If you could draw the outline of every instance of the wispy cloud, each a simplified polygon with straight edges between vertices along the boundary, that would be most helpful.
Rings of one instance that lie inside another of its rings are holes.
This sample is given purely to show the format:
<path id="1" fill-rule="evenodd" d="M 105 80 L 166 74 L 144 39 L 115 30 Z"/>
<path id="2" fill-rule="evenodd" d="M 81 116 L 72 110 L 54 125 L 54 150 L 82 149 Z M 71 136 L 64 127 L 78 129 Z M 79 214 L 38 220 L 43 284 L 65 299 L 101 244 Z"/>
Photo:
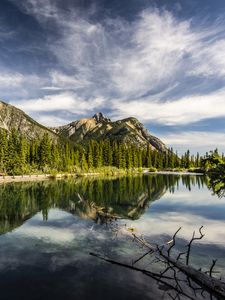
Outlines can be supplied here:
<path id="1" fill-rule="evenodd" d="M 36 0 L 26 0 L 23 5 L 28 13 L 34 15 L 44 27 L 44 20 L 52 21 L 57 27 L 59 37 L 49 46 L 52 52 L 57 58 L 60 64 L 64 66 L 64 71 L 54 70 L 50 72 L 48 89 L 79 89 L 79 95 L 85 99 L 91 98 L 97 94 L 109 99 L 113 96 L 121 101 L 135 99 L 142 105 L 141 97 L 149 94 L 159 96 L 158 101 L 166 100 L 172 102 L 170 97 L 162 99 L 158 93 L 168 89 L 172 86 L 181 84 L 188 76 L 208 76 L 214 74 L 223 78 L 225 67 L 225 60 L 223 65 L 224 34 L 221 28 L 223 24 L 210 25 L 207 29 L 193 27 L 191 20 L 181 21 L 177 19 L 169 12 L 150 9 L 143 11 L 136 20 L 131 23 L 119 18 L 115 19 L 106 18 L 101 22 L 94 22 L 75 13 L 60 11 L 52 1 L 44 2 L 42 9 Z M 190 94 L 185 101 L 195 101 L 199 95 L 194 94 Z M 151 98 L 146 100 L 150 102 Z"/>
<path id="2" fill-rule="evenodd" d="M 21 86 L 21 85 L 24 81 L 24 76 L 22 74 L 16 73 L 10 73 L 2 71 L 0 75 L 0 87 L 3 88 L 14 87 Z"/>
<path id="3" fill-rule="evenodd" d="M 40 94 L 37 98 L 30 94 L 18 105 L 28 112 L 45 111 L 54 115 L 54 111 L 66 110 L 78 115 L 84 115 L 95 110 L 107 108 L 111 116 L 119 117 L 136 116 L 144 123 L 153 122 L 169 126 L 178 126 L 200 121 L 211 118 L 225 117 L 225 61 L 224 57 L 225 39 L 225 19 L 221 17 L 210 23 L 206 20 L 179 19 L 171 12 L 162 9 L 150 8 L 144 10 L 129 21 L 120 17 L 112 18 L 106 15 L 102 18 L 95 18 L 98 8 L 93 6 L 84 12 L 79 8 L 69 7 L 61 8 L 60 1 L 40 0 L 25 0 L 20 3 L 13 0 L 25 13 L 33 16 L 46 32 L 50 41 L 46 47 L 56 61 L 56 65 L 48 68 L 46 73 L 41 75 L 45 79 L 38 85 L 34 84 L 35 88 L 39 87 Z"/>
<path id="4" fill-rule="evenodd" d="M 151 121 L 162 124 L 167 125 L 180 125 L 189 124 L 209 118 L 225 117 L 225 89 L 221 89 L 213 92 L 207 95 L 194 95 L 171 101 L 164 101 L 166 102 L 145 99 L 145 100 L 122 101 L 118 101 L 114 102 L 114 111 L 118 113 L 118 117 L 119 116 L 133 115 L 145 121 L 146 122 Z"/>
<path id="5" fill-rule="evenodd" d="M 39 86 L 45 82 L 45 78 L 43 76 L 43 78 L 35 74 L 25 74 L 17 72 L 14 72 L 8 68 L 0 68 L 0 84 L 1 94 L 7 95 L 10 102 L 14 100 L 14 98 L 19 99 L 23 99 L 29 97 L 30 94 L 35 92 L 33 91 L 39 89 Z"/>
<path id="6" fill-rule="evenodd" d="M 42 98 L 26 100 L 27 101 L 18 101 L 17 106 L 26 111 L 30 112 L 41 112 L 60 111 L 67 110 L 75 114 L 87 114 L 94 109 L 97 109 L 104 106 L 104 98 L 98 98 L 90 99 L 86 101 L 82 98 L 80 98 L 75 94 L 67 92 L 65 92 L 55 95 L 47 95 Z"/>
<path id="7" fill-rule="evenodd" d="M 70 74 L 70 76 L 66 74 L 61 72 L 61 71 L 54 70 L 50 72 L 50 78 L 51 86 L 46 86 L 42 87 L 42 89 L 49 90 L 77 90 L 81 89 L 85 87 L 85 88 L 89 85 L 89 81 L 84 77 L 78 77 L 75 73 L 72 77 Z"/>
<path id="8" fill-rule="evenodd" d="M 28 0 L 20 1 L 19 3 L 15 0 L 11 0 L 14 4 L 18 5 L 25 13 L 30 14 L 36 17 L 40 23 L 41 22 L 48 21 L 50 18 L 55 19 L 53 18 L 57 18 L 59 10 L 56 4 L 59 1 L 43 0 Z"/>

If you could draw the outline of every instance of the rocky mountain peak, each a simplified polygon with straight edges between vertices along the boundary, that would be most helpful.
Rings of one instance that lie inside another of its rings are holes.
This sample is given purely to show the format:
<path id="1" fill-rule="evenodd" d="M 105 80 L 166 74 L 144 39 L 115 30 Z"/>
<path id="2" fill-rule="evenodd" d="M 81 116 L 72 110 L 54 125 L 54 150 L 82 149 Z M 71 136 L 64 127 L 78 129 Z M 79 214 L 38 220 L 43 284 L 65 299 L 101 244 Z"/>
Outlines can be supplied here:
<path id="1" fill-rule="evenodd" d="M 104 113 L 99 112 L 95 114 L 92 118 L 93 118 L 98 122 L 110 122 L 112 121 L 103 114 Z"/>
<path id="2" fill-rule="evenodd" d="M 141 148 L 145 148 L 149 145 L 154 150 L 162 152 L 167 152 L 168 150 L 163 142 L 159 139 L 151 134 L 137 118 L 131 117 L 116 121 L 112 121 L 100 112 L 96 113 L 92 118 L 86 118 L 78 120 L 63 126 L 51 128 L 47 128 L 38 123 L 19 109 L 0 100 L 0 128 L 9 132 L 13 129 L 15 129 L 25 137 L 29 139 L 38 138 L 42 138 L 46 132 L 52 140 L 57 140 L 61 137 L 65 139 L 69 139 L 77 144 L 82 143 L 83 145 L 87 142 L 91 140 L 101 141 L 106 139 L 115 142 L 126 144 L 133 144 Z"/>
<path id="3" fill-rule="evenodd" d="M 112 121 L 108 118 L 102 113 L 98 111 L 92 118 L 88 118 L 75 121 L 69 124 L 56 128 L 55 130 L 58 134 L 75 142 L 84 144 L 90 140 L 95 140 L 99 141 L 103 140 L 108 139 L 113 142 L 114 141 L 125 144 L 133 144 L 137 146 L 142 148 L 150 145 L 151 148 L 161 152 L 166 152 L 168 151 L 164 143 L 156 137 L 150 134 L 150 133 L 138 119 L 131 117 L 125 119 L 114 121 Z"/>

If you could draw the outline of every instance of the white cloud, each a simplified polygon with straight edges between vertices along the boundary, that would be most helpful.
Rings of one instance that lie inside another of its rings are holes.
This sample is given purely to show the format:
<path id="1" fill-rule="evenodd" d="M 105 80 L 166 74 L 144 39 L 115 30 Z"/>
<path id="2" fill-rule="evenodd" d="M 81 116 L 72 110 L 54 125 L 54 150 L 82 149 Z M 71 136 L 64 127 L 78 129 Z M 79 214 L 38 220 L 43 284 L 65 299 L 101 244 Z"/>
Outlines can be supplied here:
<path id="1" fill-rule="evenodd" d="M 49 114 L 44 114 L 38 113 L 35 115 L 35 120 L 36 120 L 41 124 L 42 124 L 47 127 L 51 126 L 52 127 L 56 127 L 60 125 L 64 125 L 71 122 L 71 119 L 69 119 L 66 117 L 65 116 L 59 117 L 52 114 L 48 115 Z"/>
<path id="2" fill-rule="evenodd" d="M 111 19 L 107 18 L 94 22 L 89 20 L 89 15 L 93 14 L 93 10 L 86 10 L 85 15 L 78 10 L 71 9 L 71 11 L 59 9 L 56 2 L 49 1 L 25 0 L 20 6 L 28 13 L 34 16 L 43 27 L 51 25 L 56 29 L 58 38 L 54 40 L 47 46 L 62 65 L 64 70 L 70 70 L 70 75 L 57 70 L 50 72 L 48 88 L 55 87 L 66 89 L 77 88 L 87 89 L 79 93 L 84 93 L 87 99 L 97 92 L 106 97 L 110 97 L 112 93 L 121 99 L 139 98 L 149 92 L 153 93 L 164 90 L 178 82 L 182 82 L 185 78 L 191 74 L 206 76 L 213 74 L 220 77 L 224 75 L 225 65 L 223 61 L 224 38 L 223 21 L 218 22 L 208 27 L 198 26 L 193 27 L 191 19 L 183 21 L 177 19 L 168 11 L 153 9 L 144 10 L 132 23 L 120 18 Z"/>
<path id="3" fill-rule="evenodd" d="M 12 88 L 16 90 L 17 89 L 22 89 L 26 87 L 27 90 L 29 90 L 30 85 L 34 87 L 39 85 L 44 84 L 45 80 L 46 79 L 35 74 L 25 74 L 17 72 L 12 72 L 11 70 L 4 68 L 5 69 L 0 69 L 0 88 L 3 89 L 10 89 Z"/>
<path id="4" fill-rule="evenodd" d="M 179 133 L 179 138 L 177 134 L 170 134 L 164 137 L 167 141 L 169 143 L 177 144 L 178 145 L 182 145 L 194 143 L 197 146 L 206 145 L 215 146 L 216 141 L 217 143 L 218 144 L 216 145 L 225 147 L 225 134 L 223 133 L 208 132 L 198 131 L 191 131 L 187 132 L 183 132 Z"/>
<path id="5" fill-rule="evenodd" d="M 66 110 L 71 113 L 78 114 L 87 114 L 92 111 L 101 107 L 105 104 L 103 98 L 96 97 L 87 101 L 84 100 L 75 94 L 68 92 L 64 92 L 59 94 L 53 95 L 49 95 L 42 97 L 44 98 L 31 99 L 23 101 L 19 101 L 16 105 L 23 110 L 30 113 L 41 112 L 61 111 Z"/>
<path id="6" fill-rule="evenodd" d="M 46 78 L 42 77 L 37 76 L 39 75 L 33 74 L 25 74 L 17 72 L 13 72 L 7 68 L 8 69 L 4 68 L 4 69 L 0 68 L 0 80 L 1 98 L 5 98 L 1 95 L 4 95 L 9 102 L 10 102 L 15 99 L 24 99 L 28 97 L 32 94 L 35 95 L 35 94 L 39 88 L 40 85 L 44 84 Z"/>
<path id="7" fill-rule="evenodd" d="M 164 102 L 145 99 L 146 100 L 117 101 L 113 102 L 115 114 L 118 114 L 118 116 L 122 116 L 133 115 L 142 120 L 146 121 L 153 121 L 165 125 L 178 125 L 189 124 L 209 118 L 225 117 L 225 89 L 221 89 L 206 95 L 195 95 L 184 97 L 180 99 L 169 101 Z"/>
<path id="8" fill-rule="evenodd" d="M 161 14 L 155 10 L 147 10 L 140 15 L 137 21 L 130 23 L 120 19 L 108 19 L 101 23 L 93 23 L 78 17 L 68 18 L 65 22 L 65 18 L 58 18 L 57 22 L 60 27 L 61 38 L 50 46 L 51 50 L 61 63 L 65 66 L 72 67 L 77 73 L 77 78 L 85 79 L 85 84 L 92 85 L 92 93 L 98 89 L 104 95 L 110 96 L 112 92 L 121 98 L 138 97 L 150 91 L 171 86 L 172 79 L 175 79 L 184 68 L 183 59 L 186 53 L 190 52 L 197 38 L 191 31 L 189 21 L 179 22 L 169 13 L 165 12 Z M 70 80 L 74 80 L 74 74 Z M 70 81 L 68 75 L 66 80 Z M 90 93 L 89 89 L 86 93 Z"/>
<path id="9" fill-rule="evenodd" d="M 175 150 L 176 149 L 182 153 L 184 148 L 185 150 L 190 149 L 192 153 L 201 152 L 203 155 L 205 151 L 215 150 L 213 149 L 217 148 L 220 150 L 218 151 L 224 151 L 225 147 L 225 134 L 223 133 L 210 132 L 198 131 L 184 131 L 186 132 L 169 133 L 171 134 L 160 135 L 160 138 L 168 145 L 173 146 Z"/>
<path id="10" fill-rule="evenodd" d="M 79 77 L 75 74 L 70 76 L 59 71 L 55 71 L 57 70 L 50 72 L 50 78 L 52 86 L 47 87 L 43 87 L 42 89 L 51 90 L 77 90 L 82 88 L 86 88 L 89 84 L 88 80 L 85 78 Z"/>
<path id="11" fill-rule="evenodd" d="M 187 213 L 167 212 L 167 213 L 151 215 L 151 219 L 149 216 L 143 217 L 132 224 L 134 226 L 138 228 L 138 232 L 146 236 L 150 236 L 149 229 L 150 227 L 152 233 L 153 231 L 155 235 L 162 236 L 166 233 L 172 237 L 175 232 L 181 223 L 183 229 L 179 232 L 179 236 L 189 241 L 191 237 L 193 231 L 200 228 L 203 224 L 206 235 L 201 242 L 202 243 L 210 244 L 213 243 L 220 245 L 224 245 L 225 241 L 225 236 L 223 228 L 224 221 L 216 220 L 211 220 L 198 215 L 194 215 Z"/>
<path id="12" fill-rule="evenodd" d="M 44 80 L 30 82 L 29 86 L 39 87 L 41 96 L 37 97 L 30 94 L 17 104 L 28 113 L 39 112 L 40 118 L 46 125 L 52 113 L 52 124 L 58 122 L 53 112 L 62 110 L 78 115 L 88 115 L 94 111 L 106 108 L 111 111 L 111 116 L 120 117 L 135 116 L 145 123 L 152 122 L 165 125 L 178 125 L 190 124 L 210 118 L 225 117 L 225 65 L 224 52 L 225 44 L 224 19 L 218 19 L 211 25 L 205 21 L 185 20 L 178 19 L 170 12 L 164 10 L 150 9 L 145 10 L 130 22 L 118 17 L 114 18 L 105 17 L 94 21 L 90 16 L 94 14 L 96 7 L 84 12 L 77 9 L 59 9 L 58 1 L 42 0 L 26 0 L 21 4 L 16 4 L 37 19 L 46 32 L 51 28 L 57 32 L 57 36 L 50 36 L 50 43 L 45 47 L 57 60 L 56 66 L 44 74 Z M 26 82 L 18 78 L 13 82 L 21 81 L 23 88 L 28 86 Z M 48 118 L 44 116 L 43 111 L 48 112 Z M 214 139 L 216 145 L 221 142 Z M 57 117 L 61 124 L 59 113 Z M 180 144 L 182 139 L 180 134 Z"/>
<path id="13" fill-rule="evenodd" d="M 91 91 L 86 89 L 86 97 L 98 90 L 104 96 L 110 97 L 112 93 L 121 99 L 137 98 L 148 93 L 153 93 L 167 89 L 178 82 L 183 82 L 188 76 L 207 76 L 212 75 L 223 78 L 225 68 L 225 60 L 223 64 L 224 36 L 220 34 L 224 24 L 216 24 L 204 30 L 200 27 L 193 28 L 191 20 L 182 21 L 178 20 L 169 12 L 150 9 L 142 12 L 138 19 L 131 23 L 125 21 L 121 19 L 107 19 L 102 22 L 93 23 L 77 15 L 67 16 L 66 21 L 64 15 L 58 15 L 56 22 L 62 37 L 50 46 L 51 50 L 63 65 L 74 69 L 77 73 L 76 78 L 85 82 L 84 88 L 91 85 Z M 69 78 L 67 75 L 68 85 L 70 87 Z M 71 80 L 75 77 L 73 73 Z"/>
<path id="14" fill-rule="evenodd" d="M 166 12 L 161 14 L 157 11 L 146 10 L 142 13 L 138 21 L 133 24 L 131 30 L 125 27 L 122 29 L 130 35 L 129 47 L 120 49 L 120 51 L 113 59 L 112 64 L 113 76 L 112 80 L 116 83 L 116 86 L 123 95 L 127 98 L 127 93 L 130 97 L 144 95 L 149 91 L 155 90 L 166 84 L 166 89 L 171 83 L 171 79 L 177 78 L 177 75 L 183 68 L 182 64 L 184 55 L 190 50 L 192 44 L 196 41 L 196 37 L 190 32 L 190 22 L 178 22 L 170 13 Z"/>
<path id="15" fill-rule="evenodd" d="M 196 43 L 192 44 L 191 59 L 191 69 L 187 72 L 191 75 L 199 75 L 206 78 L 209 77 L 212 79 L 218 78 L 223 79 L 225 74 L 225 58 L 222 54 L 224 50 L 225 44 L 224 19 L 219 22 L 216 22 L 213 27 L 206 28 L 205 30 L 196 32 L 196 38 L 197 36 Z"/>
<path id="16" fill-rule="evenodd" d="M 24 75 L 23 75 L 19 73 L 14 73 L 4 72 L 4 71 L 0 73 L 0 87 L 3 88 L 16 87 L 21 86 L 24 81 Z"/>
<path id="17" fill-rule="evenodd" d="M 19 6 L 27 13 L 33 15 L 41 22 L 49 20 L 50 18 L 55 19 L 53 18 L 57 18 L 58 13 L 58 9 L 54 2 L 50 0 L 28 0 L 20 1 L 20 3 L 15 3 L 18 1 L 16 0 L 10 0 L 14 3 Z"/>

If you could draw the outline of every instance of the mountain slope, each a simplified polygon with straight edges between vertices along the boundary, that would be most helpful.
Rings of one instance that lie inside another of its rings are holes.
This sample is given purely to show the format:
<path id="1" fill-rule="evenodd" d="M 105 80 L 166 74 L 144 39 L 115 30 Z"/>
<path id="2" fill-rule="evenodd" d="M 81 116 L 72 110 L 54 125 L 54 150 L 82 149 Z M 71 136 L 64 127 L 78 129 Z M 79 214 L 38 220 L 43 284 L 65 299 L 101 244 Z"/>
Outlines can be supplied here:
<path id="1" fill-rule="evenodd" d="M 13 106 L 2 101 L 0 101 L 0 128 L 7 130 L 9 132 L 14 128 L 21 134 L 28 139 L 37 138 L 41 138 L 46 132 L 52 140 L 57 140 L 60 136 L 73 142 L 80 144 L 84 144 L 90 140 L 96 140 L 98 141 L 106 139 L 110 139 L 111 141 L 115 141 L 126 144 L 134 144 L 139 147 L 145 147 L 149 144 L 151 148 L 161 152 L 166 152 L 168 151 L 164 143 L 159 139 L 151 134 L 137 119 L 132 117 L 116 121 L 112 121 L 101 113 L 97 113 L 92 117 L 78 120 L 64 126 L 48 128 L 40 124 L 27 115 L 21 110 Z"/>
<path id="2" fill-rule="evenodd" d="M 97 140 L 102 140 L 107 138 L 113 141 L 117 141 L 123 143 L 131 143 L 141 147 L 145 147 L 150 143 L 151 148 L 162 152 L 166 152 L 168 151 L 164 143 L 159 139 L 151 134 L 137 119 L 132 117 L 112 122 L 109 118 L 105 117 L 102 113 L 97 113 L 92 117 L 78 120 L 66 125 L 58 127 L 50 128 L 55 132 L 60 135 L 73 141 L 79 143 L 84 143 L 92 139 Z"/>
<path id="3" fill-rule="evenodd" d="M 13 106 L 2 101 L 0 101 L 0 128 L 7 130 L 9 133 L 13 128 L 15 129 L 21 134 L 27 138 L 29 139 L 36 138 L 40 138 L 45 134 L 43 133 L 48 133 L 51 139 L 58 139 L 58 135 L 54 132 L 42 125 L 37 122 L 27 115 L 21 110 Z"/>

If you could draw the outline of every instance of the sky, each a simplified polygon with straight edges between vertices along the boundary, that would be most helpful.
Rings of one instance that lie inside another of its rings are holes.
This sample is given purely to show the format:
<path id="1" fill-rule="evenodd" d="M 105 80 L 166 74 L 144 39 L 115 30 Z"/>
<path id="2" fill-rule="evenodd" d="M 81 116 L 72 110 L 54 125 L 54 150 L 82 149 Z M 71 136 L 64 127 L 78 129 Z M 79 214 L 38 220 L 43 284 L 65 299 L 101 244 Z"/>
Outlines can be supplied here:
<path id="1" fill-rule="evenodd" d="M 101 111 L 113 120 L 134 116 L 146 126 L 152 134 L 157 136 L 169 146 L 181 153 L 188 149 L 193 153 L 197 152 L 204 153 L 217 147 L 221 152 L 225 150 L 225 0 L 219 0 L 62 0 L 0 0 L 0 99 L 18 107 L 42 124 L 49 126 L 63 125 L 78 119 L 91 116 L 95 113 Z"/>

